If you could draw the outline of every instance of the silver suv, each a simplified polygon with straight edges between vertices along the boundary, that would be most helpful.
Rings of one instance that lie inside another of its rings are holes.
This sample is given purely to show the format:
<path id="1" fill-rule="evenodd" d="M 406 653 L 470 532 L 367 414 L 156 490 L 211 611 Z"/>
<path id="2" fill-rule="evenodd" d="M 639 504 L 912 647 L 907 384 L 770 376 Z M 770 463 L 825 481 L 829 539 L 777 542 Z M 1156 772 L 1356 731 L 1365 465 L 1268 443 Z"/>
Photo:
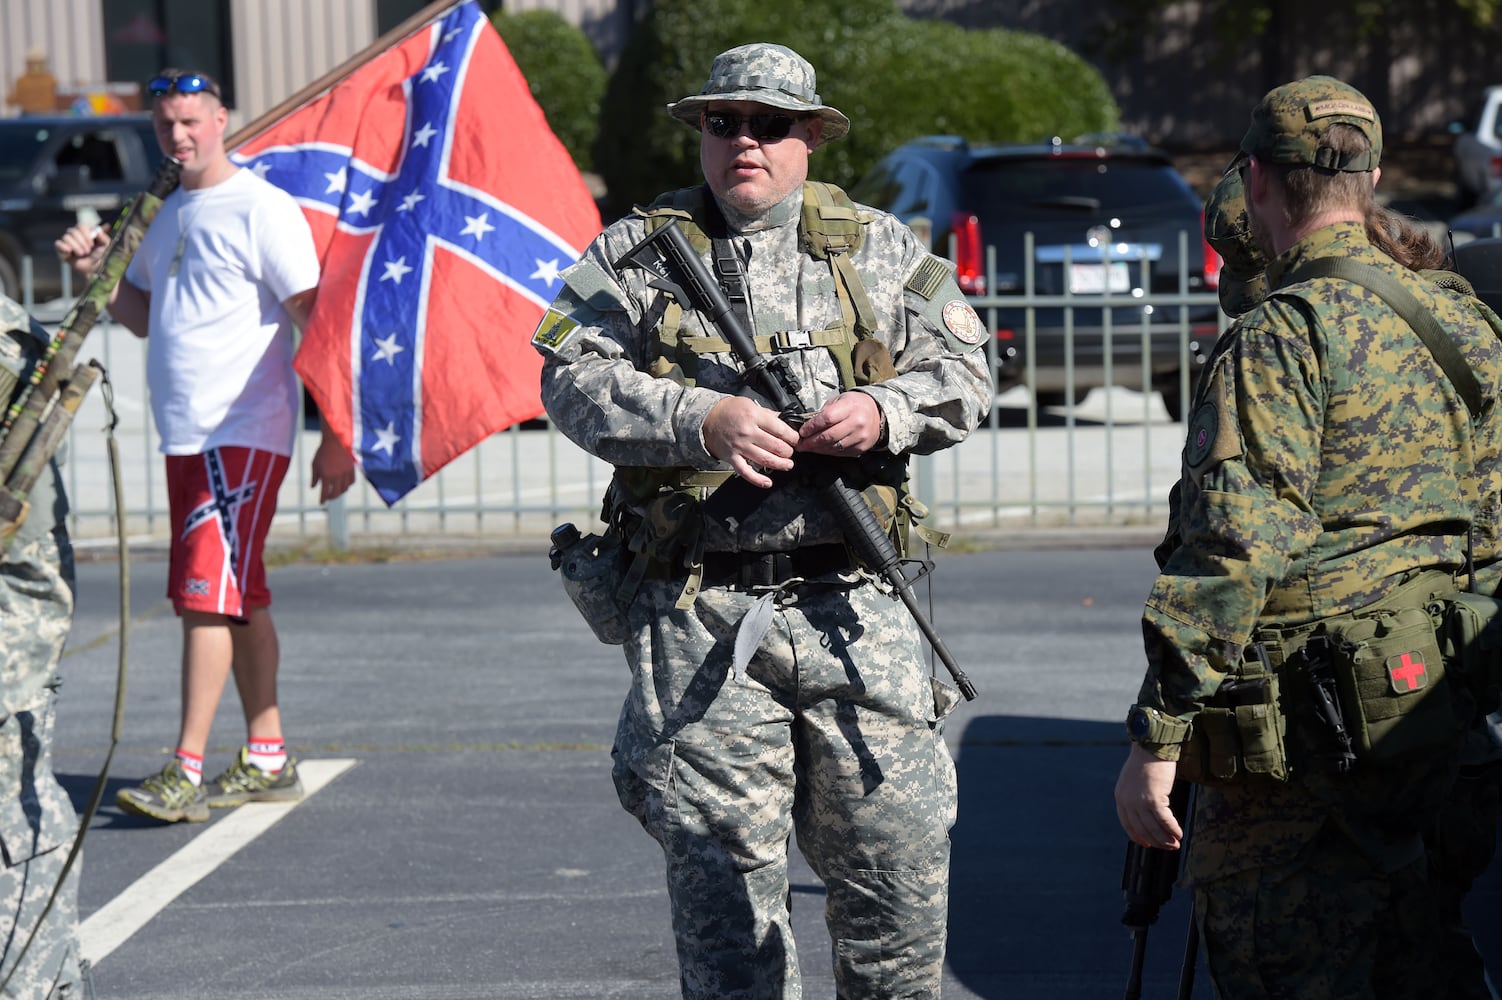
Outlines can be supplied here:
<path id="1" fill-rule="evenodd" d="M 1449 130 L 1455 137 L 1453 149 L 1455 164 L 1455 178 L 1462 207 L 1474 204 L 1492 189 L 1502 185 L 1502 86 L 1491 86 L 1484 90 L 1479 100 L 1474 104 L 1466 118 L 1450 123 Z"/>

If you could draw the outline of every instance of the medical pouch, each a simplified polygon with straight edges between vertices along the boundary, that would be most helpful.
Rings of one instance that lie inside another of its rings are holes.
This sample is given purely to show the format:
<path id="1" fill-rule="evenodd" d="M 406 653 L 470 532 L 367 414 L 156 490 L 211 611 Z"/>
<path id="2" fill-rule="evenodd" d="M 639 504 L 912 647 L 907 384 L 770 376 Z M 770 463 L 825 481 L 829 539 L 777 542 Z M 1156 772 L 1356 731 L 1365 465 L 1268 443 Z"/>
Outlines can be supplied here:
<path id="1" fill-rule="evenodd" d="M 1356 758 L 1365 764 L 1380 765 L 1401 763 L 1454 748 L 1460 729 L 1446 665 L 1440 651 L 1434 621 L 1427 608 L 1407 607 L 1361 614 L 1330 623 L 1332 667 L 1343 718 Z"/>

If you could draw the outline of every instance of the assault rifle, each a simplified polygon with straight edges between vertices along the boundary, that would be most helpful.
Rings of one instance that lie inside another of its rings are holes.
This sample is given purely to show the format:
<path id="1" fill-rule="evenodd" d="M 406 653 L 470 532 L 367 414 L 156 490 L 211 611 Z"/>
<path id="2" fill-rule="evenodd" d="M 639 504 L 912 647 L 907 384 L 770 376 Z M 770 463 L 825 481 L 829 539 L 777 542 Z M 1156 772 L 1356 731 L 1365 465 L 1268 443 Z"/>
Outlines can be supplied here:
<path id="1" fill-rule="evenodd" d="M 164 159 L 149 189 L 131 201 L 114 224 L 106 252 L 30 375 L 0 421 L 0 552 L 4 550 L 29 512 L 28 495 L 62 440 L 82 400 L 102 370 L 96 363 L 73 364 L 83 341 L 109 303 L 111 295 L 163 201 L 178 184 L 182 163 L 172 158 Z"/>
<path id="2" fill-rule="evenodd" d="M 671 293 L 682 307 L 704 313 L 745 366 L 744 381 L 759 401 L 778 411 L 782 419 L 795 429 L 808 418 L 796 396 L 801 386 L 795 372 L 779 359 L 763 357 L 717 281 L 673 220 L 669 220 L 613 262 L 616 268 L 641 268 L 655 276 L 649 285 Z M 967 701 L 976 698 L 975 689 L 920 608 L 912 591 L 913 584 L 933 569 L 930 561 L 904 560 L 851 480 L 856 478 L 859 462 L 827 458 L 818 482 L 825 502 L 840 520 L 846 541 L 863 564 L 888 580 Z M 911 578 L 903 569 L 904 562 L 916 564 L 919 569 Z"/>
<path id="3" fill-rule="evenodd" d="M 1182 855 L 1188 844 L 1191 784 L 1184 781 L 1176 781 L 1170 795 L 1170 808 L 1185 832 L 1180 849 L 1173 850 L 1145 847 L 1133 841 L 1127 842 L 1122 883 L 1125 904 L 1121 922 L 1128 927 L 1133 941 L 1133 955 L 1124 1000 L 1141 1000 L 1148 930 L 1159 918 L 1161 907 L 1171 898 Z M 1187 1000 L 1191 997 L 1198 944 L 1197 928 L 1191 916 L 1178 993 L 1179 1000 Z"/>

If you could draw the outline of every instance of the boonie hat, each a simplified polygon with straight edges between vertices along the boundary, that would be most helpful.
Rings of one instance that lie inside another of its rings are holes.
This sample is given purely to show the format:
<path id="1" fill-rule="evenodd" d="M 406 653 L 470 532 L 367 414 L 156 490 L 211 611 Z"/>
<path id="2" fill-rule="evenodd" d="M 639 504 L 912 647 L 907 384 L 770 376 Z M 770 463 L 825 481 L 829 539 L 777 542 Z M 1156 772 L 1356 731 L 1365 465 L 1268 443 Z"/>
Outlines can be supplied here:
<path id="1" fill-rule="evenodd" d="M 1380 119 L 1371 103 L 1356 89 L 1331 76 L 1315 75 L 1272 89 L 1253 109 L 1250 126 L 1241 143 L 1241 149 L 1268 163 L 1315 166 L 1341 172 L 1367 172 L 1379 166 L 1382 147 Z M 1341 154 L 1319 142 L 1321 133 L 1334 123 L 1348 124 L 1360 129 L 1370 142 L 1371 150 L 1353 154 Z"/>
<path id="2" fill-rule="evenodd" d="M 1242 157 L 1238 157 L 1226 171 L 1206 201 L 1204 215 L 1204 234 L 1206 241 L 1223 260 L 1218 289 L 1221 307 L 1228 316 L 1237 317 L 1250 310 L 1268 294 L 1269 287 L 1266 275 L 1267 259 L 1252 238 L 1245 199 L 1244 180 L 1241 168 Z"/>
<path id="3" fill-rule="evenodd" d="M 788 47 L 770 43 L 750 43 L 722 52 L 713 62 L 707 82 L 700 93 L 667 105 L 667 109 L 673 117 L 695 128 L 699 127 L 701 113 L 711 102 L 746 101 L 800 114 L 816 114 L 824 120 L 822 141 L 833 141 L 849 134 L 850 120 L 837 109 L 822 103 L 816 90 L 816 74 L 811 64 Z"/>

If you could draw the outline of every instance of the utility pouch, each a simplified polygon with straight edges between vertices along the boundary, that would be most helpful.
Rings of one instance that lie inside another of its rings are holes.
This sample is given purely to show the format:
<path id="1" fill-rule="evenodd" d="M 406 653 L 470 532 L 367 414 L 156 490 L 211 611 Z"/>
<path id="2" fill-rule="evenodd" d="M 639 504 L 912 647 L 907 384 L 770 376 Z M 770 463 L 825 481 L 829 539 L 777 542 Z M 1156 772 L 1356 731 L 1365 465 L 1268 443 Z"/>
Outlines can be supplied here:
<path id="1" fill-rule="evenodd" d="M 629 633 L 626 611 L 629 606 L 627 571 L 630 560 L 618 534 L 610 532 L 603 536 L 594 534 L 582 535 L 572 523 L 558 526 L 552 534 L 551 566 L 560 572 L 566 592 L 600 642 L 610 645 L 623 645 Z"/>
<path id="2" fill-rule="evenodd" d="M 1399 763 L 1455 747 L 1460 728 L 1445 664 L 1436 635 L 1434 620 L 1426 607 L 1409 607 L 1372 612 L 1329 622 L 1333 673 L 1343 716 L 1357 761 L 1378 766 Z"/>
<path id="3" fill-rule="evenodd" d="M 1457 673 L 1456 682 L 1464 684 L 1474 701 L 1473 710 L 1477 717 L 1494 712 L 1502 701 L 1502 600 L 1473 593 L 1458 593 L 1437 600 L 1435 610 L 1439 621 L 1438 638 L 1446 669 Z"/>
<path id="4" fill-rule="evenodd" d="M 1259 780 L 1285 782 L 1289 775 L 1285 741 L 1285 721 L 1279 708 L 1277 677 L 1263 667 L 1249 663 L 1243 672 L 1225 680 L 1209 704 L 1194 716 L 1190 736 L 1180 753 L 1178 777 L 1200 784 L 1220 785 Z"/>

